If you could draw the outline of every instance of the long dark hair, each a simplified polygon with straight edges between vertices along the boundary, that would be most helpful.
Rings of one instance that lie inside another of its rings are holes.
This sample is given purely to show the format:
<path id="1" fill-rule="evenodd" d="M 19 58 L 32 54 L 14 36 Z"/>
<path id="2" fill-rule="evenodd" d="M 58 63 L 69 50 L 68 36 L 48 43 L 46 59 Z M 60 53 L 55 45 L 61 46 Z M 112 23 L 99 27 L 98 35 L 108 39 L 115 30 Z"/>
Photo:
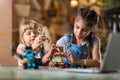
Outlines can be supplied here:
<path id="1" fill-rule="evenodd" d="M 96 27 L 94 26 L 98 23 L 99 19 L 98 15 L 97 14 L 93 9 L 89 8 L 82 8 L 78 10 L 77 15 L 76 13 L 75 21 L 80 21 L 78 20 L 83 19 L 86 23 L 87 25 L 86 26 L 90 28 Z M 92 37 L 94 36 L 93 32 L 89 32 L 91 33 L 86 37 L 86 40 L 88 40 L 90 44 L 91 49 L 93 47 L 92 43 L 93 39 L 92 41 L 93 38 Z M 73 38 L 73 43 L 76 43 L 76 39 L 74 34 L 73 33 L 73 37 L 72 40 Z"/>
<path id="2" fill-rule="evenodd" d="M 97 14 L 93 9 L 89 8 L 83 8 L 79 9 L 76 15 L 75 20 L 79 20 L 80 18 L 84 20 L 85 21 L 86 21 L 87 26 L 91 28 L 93 27 L 98 23 L 99 19 L 98 15 Z"/>

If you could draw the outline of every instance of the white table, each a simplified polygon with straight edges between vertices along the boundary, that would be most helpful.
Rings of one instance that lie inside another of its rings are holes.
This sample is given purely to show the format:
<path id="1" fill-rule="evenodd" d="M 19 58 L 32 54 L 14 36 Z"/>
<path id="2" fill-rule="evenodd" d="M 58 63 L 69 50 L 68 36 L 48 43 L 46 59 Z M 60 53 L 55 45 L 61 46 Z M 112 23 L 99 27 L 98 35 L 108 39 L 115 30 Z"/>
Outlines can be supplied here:
<path id="1" fill-rule="evenodd" d="M 0 80 L 2 79 L 3 80 L 7 79 L 8 80 L 8 79 L 15 80 L 19 80 L 17 79 L 24 80 L 37 80 L 35 79 L 44 80 L 115 80 L 120 79 L 120 74 L 119 72 L 113 73 L 103 73 L 105 74 L 101 73 L 97 74 L 87 73 L 78 73 L 66 72 L 60 69 L 49 69 L 45 67 L 39 68 L 38 70 L 30 69 L 23 69 L 22 67 L 12 66 L 0 66 Z"/>

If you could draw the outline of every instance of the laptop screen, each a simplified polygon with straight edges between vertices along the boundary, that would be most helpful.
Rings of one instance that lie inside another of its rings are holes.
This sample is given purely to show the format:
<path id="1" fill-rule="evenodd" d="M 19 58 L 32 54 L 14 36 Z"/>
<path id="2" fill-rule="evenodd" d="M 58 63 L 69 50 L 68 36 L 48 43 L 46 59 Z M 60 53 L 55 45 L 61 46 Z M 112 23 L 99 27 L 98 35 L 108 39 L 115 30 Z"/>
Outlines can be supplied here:
<path id="1" fill-rule="evenodd" d="M 103 60 L 103 64 L 101 66 L 103 71 L 116 71 L 120 70 L 120 33 L 110 33 L 109 39 L 107 45 L 106 52 Z"/>

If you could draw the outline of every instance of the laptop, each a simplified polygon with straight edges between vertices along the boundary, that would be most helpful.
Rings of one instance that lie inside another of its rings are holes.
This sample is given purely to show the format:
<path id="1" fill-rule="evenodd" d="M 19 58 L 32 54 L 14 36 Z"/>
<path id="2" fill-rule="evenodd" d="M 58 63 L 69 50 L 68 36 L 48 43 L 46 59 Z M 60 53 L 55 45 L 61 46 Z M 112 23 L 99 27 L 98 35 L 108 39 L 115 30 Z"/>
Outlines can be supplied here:
<path id="1" fill-rule="evenodd" d="M 120 33 L 110 33 L 109 40 L 107 44 L 106 51 L 104 55 L 104 58 L 100 67 L 101 68 L 68 68 L 62 69 L 65 71 L 72 72 L 76 72 L 80 73 L 78 72 L 83 73 L 81 72 L 86 73 L 99 73 L 112 72 L 116 72 L 120 70 Z"/>

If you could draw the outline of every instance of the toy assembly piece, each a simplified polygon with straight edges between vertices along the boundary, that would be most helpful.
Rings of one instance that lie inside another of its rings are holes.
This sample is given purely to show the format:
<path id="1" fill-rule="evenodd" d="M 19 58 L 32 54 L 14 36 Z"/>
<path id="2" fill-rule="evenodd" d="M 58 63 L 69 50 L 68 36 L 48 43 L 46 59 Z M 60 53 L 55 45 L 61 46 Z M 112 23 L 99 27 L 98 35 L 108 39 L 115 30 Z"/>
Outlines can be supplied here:
<path id="1" fill-rule="evenodd" d="M 53 62 L 63 62 L 63 57 L 61 56 L 53 56 L 52 59 Z"/>
<path id="2" fill-rule="evenodd" d="M 45 33 L 43 33 L 44 40 L 47 40 L 49 44 L 50 40 L 50 39 L 45 36 Z"/>
<path id="3" fill-rule="evenodd" d="M 69 65 L 70 64 L 66 63 L 66 58 L 58 52 L 54 53 L 51 59 L 51 61 L 54 65 L 54 67 L 58 67 L 63 68 L 69 67 Z"/>
<path id="4" fill-rule="evenodd" d="M 23 55 L 25 59 L 26 58 L 27 59 L 27 63 L 25 63 L 23 64 L 25 69 L 30 68 L 38 69 L 38 67 L 36 63 L 35 64 L 35 60 L 34 56 L 35 56 L 34 52 L 31 47 L 27 47 L 24 49 L 25 55 Z"/>
<path id="5" fill-rule="evenodd" d="M 38 66 L 35 62 L 35 60 L 34 55 L 35 57 L 34 51 L 30 48 L 32 47 L 26 47 L 24 50 L 25 54 L 23 55 L 20 54 L 16 52 L 14 48 L 12 47 L 14 46 L 10 46 L 10 48 L 13 52 L 13 56 L 14 54 L 17 58 L 22 59 L 26 58 L 27 60 L 27 62 L 23 64 L 24 69 L 31 68 L 38 69 Z"/>

